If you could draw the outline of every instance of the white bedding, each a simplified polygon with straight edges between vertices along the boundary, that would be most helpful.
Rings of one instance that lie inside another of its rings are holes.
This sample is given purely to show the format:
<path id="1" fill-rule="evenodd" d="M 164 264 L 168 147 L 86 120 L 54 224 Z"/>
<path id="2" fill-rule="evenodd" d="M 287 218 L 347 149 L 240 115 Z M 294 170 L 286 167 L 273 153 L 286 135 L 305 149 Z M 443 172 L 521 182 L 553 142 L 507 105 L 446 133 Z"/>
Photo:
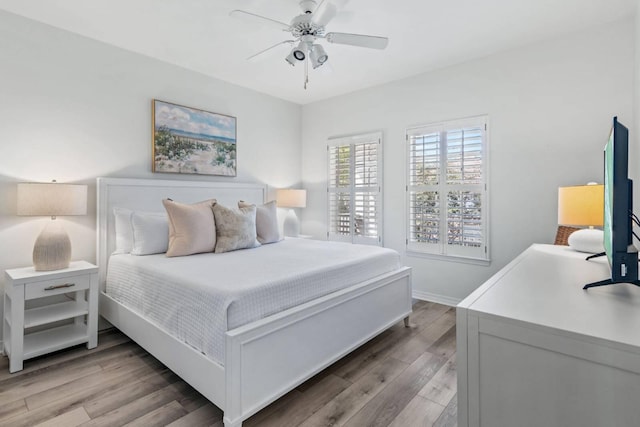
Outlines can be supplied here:
<path id="1" fill-rule="evenodd" d="M 218 254 L 202 254 L 183 257 L 168 258 L 163 254 L 144 256 L 134 256 L 126 254 L 112 255 L 109 260 L 106 289 L 108 295 L 144 316 L 177 338 L 197 349 L 219 363 L 223 365 L 225 332 L 251 322 L 399 268 L 401 264 L 397 251 L 378 247 L 302 239 L 288 238 L 281 242 L 250 249 Z"/>

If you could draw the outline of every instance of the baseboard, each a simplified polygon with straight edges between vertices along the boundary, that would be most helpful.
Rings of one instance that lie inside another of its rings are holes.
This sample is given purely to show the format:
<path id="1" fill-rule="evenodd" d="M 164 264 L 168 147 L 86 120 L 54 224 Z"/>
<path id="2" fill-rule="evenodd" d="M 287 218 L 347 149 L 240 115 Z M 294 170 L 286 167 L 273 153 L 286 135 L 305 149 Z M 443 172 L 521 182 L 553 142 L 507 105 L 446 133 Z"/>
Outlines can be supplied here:
<path id="1" fill-rule="evenodd" d="M 3 342 L 4 341 L 0 340 L 0 356 L 4 356 L 5 355 Z"/>
<path id="2" fill-rule="evenodd" d="M 436 294 L 428 292 L 420 291 L 413 290 L 412 295 L 413 298 L 426 301 L 433 302 L 454 307 L 458 305 L 462 300 L 462 299 L 455 298 L 448 296 Z"/>

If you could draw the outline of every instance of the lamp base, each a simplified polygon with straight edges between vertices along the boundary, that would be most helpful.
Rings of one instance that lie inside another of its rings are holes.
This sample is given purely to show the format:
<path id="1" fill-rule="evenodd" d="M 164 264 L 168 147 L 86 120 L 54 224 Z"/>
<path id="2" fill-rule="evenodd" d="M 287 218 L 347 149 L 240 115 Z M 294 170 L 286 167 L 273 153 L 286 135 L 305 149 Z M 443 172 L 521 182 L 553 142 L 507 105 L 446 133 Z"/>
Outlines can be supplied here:
<path id="1" fill-rule="evenodd" d="M 55 220 L 51 220 L 45 227 L 36 240 L 33 251 L 33 263 L 36 271 L 47 271 L 63 269 L 68 267 L 71 259 L 71 243 L 68 235 L 60 223 Z"/>
<path id="2" fill-rule="evenodd" d="M 293 237 L 299 237 L 300 225 L 297 216 L 294 209 L 290 209 L 285 218 L 283 228 L 284 236 Z"/>
<path id="3" fill-rule="evenodd" d="M 592 254 L 604 252 L 604 234 L 602 230 L 594 229 L 582 229 L 574 232 L 569 236 L 568 241 L 569 246 L 574 250 L 581 252 L 590 253 Z"/>

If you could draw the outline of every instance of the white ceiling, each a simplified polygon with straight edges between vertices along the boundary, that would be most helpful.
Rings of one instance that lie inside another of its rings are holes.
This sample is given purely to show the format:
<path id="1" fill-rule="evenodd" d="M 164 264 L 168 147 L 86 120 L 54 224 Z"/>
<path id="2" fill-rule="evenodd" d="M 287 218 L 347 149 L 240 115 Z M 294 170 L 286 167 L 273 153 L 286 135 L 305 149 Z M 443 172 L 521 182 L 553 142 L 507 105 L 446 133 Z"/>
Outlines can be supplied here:
<path id="1" fill-rule="evenodd" d="M 256 26 L 228 17 L 231 10 L 242 9 L 288 23 L 300 11 L 297 0 L 0 0 L 0 8 L 8 11 L 135 52 L 146 55 L 290 101 L 305 104 L 469 60 L 536 41 L 621 19 L 635 14 L 635 0 L 350 0 L 335 19 L 327 25 L 327 31 L 356 33 L 386 36 L 390 39 L 388 49 L 381 51 L 322 42 L 329 56 L 332 71 L 311 70 L 308 90 L 303 89 L 303 66 L 292 67 L 283 60 L 289 49 L 286 44 L 261 61 L 249 62 L 244 58 L 288 38 L 289 34 L 269 27 Z"/>

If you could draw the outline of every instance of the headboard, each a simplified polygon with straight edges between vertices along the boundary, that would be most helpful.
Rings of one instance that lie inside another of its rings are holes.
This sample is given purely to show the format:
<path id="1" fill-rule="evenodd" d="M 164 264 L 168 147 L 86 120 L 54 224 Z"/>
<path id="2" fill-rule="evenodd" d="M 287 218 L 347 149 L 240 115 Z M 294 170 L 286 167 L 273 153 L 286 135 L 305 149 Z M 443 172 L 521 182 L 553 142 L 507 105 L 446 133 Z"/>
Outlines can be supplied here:
<path id="1" fill-rule="evenodd" d="M 115 220 L 113 212 L 113 207 L 120 207 L 134 210 L 152 212 L 165 212 L 161 199 L 170 198 L 181 203 L 193 203 L 204 200 L 214 198 L 221 204 L 231 207 L 237 206 L 239 200 L 260 204 L 265 202 L 267 187 L 261 184 L 171 180 L 115 178 L 104 178 L 97 178 L 97 259 L 99 270 L 99 281 L 101 290 L 104 290 L 108 259 L 115 249 Z"/>

